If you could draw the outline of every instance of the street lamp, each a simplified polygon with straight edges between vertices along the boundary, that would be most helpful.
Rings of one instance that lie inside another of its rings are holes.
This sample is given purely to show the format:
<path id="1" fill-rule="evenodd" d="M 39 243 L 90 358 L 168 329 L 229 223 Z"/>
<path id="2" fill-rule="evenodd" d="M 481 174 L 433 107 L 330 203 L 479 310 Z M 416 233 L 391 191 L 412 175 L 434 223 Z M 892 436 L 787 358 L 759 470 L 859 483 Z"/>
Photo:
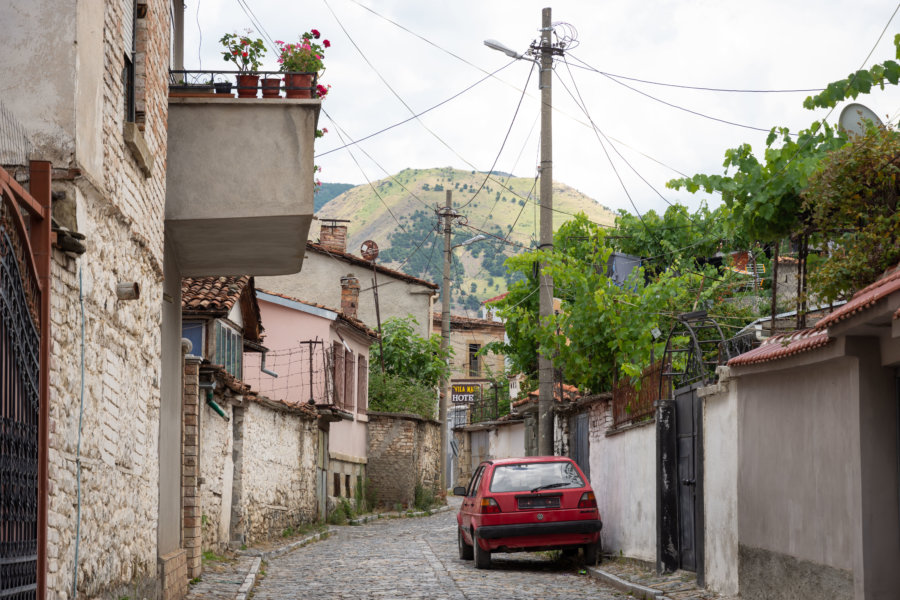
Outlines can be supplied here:
<path id="1" fill-rule="evenodd" d="M 553 31 L 550 8 L 543 8 L 542 13 L 542 23 L 540 43 L 531 45 L 530 53 L 536 60 L 540 57 L 541 123 L 540 202 L 540 250 L 553 248 L 552 213 L 552 67 L 553 53 L 562 54 L 563 50 L 560 43 L 555 48 L 550 38 Z M 553 455 L 553 364 L 549 354 L 540 353 L 538 359 L 539 374 L 538 455 Z M 545 322 L 553 313 L 553 279 L 546 271 L 546 265 L 542 260 L 539 281 L 539 313 L 541 322 Z M 495 40 L 485 40 L 485 45 L 517 60 L 525 57 Z"/>
<path id="2" fill-rule="evenodd" d="M 460 247 L 467 246 L 473 243 L 487 239 L 487 236 L 483 234 L 479 234 L 458 244 L 452 246 L 451 250 Z"/>

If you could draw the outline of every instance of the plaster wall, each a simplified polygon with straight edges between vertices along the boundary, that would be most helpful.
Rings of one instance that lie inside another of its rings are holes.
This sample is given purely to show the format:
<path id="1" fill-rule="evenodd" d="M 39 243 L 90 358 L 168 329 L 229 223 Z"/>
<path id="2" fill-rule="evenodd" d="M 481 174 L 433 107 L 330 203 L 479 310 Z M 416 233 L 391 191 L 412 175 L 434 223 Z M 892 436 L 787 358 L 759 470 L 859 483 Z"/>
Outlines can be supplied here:
<path id="1" fill-rule="evenodd" d="M 450 337 L 450 346 L 453 350 L 453 355 L 450 360 L 451 372 L 451 380 L 464 379 L 471 377 L 487 377 L 491 374 L 498 377 L 505 373 L 505 356 L 491 353 L 479 357 L 480 373 L 470 375 L 469 364 L 469 345 L 474 344 L 483 347 L 492 342 L 503 342 L 505 332 L 502 328 L 497 331 L 485 330 L 472 330 L 454 329 L 451 322 Z M 440 336 L 440 324 L 436 322 L 434 333 Z"/>
<path id="2" fill-rule="evenodd" d="M 239 496 L 235 498 L 239 508 L 237 512 L 246 543 L 279 535 L 286 528 L 313 521 L 316 517 L 316 453 L 318 434 L 315 419 L 289 411 L 276 410 L 250 400 L 245 407 L 239 435 L 242 439 L 242 453 L 240 472 L 235 474 L 241 481 Z"/>
<path id="3" fill-rule="evenodd" d="M 603 524 L 603 550 L 650 562 L 656 561 L 656 430 L 653 421 L 616 433 L 609 431 L 612 421 L 608 403 L 597 403 L 591 407 L 589 426 L 591 484 L 594 490 Z"/>
<path id="4" fill-rule="evenodd" d="M 301 272 L 291 275 L 255 278 L 258 288 L 277 292 L 339 310 L 341 297 L 340 278 L 349 274 L 358 278 L 361 286 L 358 303 L 358 318 L 372 329 L 377 329 L 377 323 L 372 281 L 372 270 L 316 251 L 308 251 L 305 256 Z M 418 323 L 418 333 L 427 339 L 431 333 L 432 290 L 424 286 L 410 283 L 383 273 L 378 273 L 380 313 L 382 321 L 392 318 L 412 315 Z M 347 249 L 353 253 L 357 249 Z"/>
<path id="5" fill-rule="evenodd" d="M 524 440 L 525 429 L 524 422 L 518 422 L 507 425 L 498 426 L 495 430 L 491 432 L 490 442 L 490 454 L 492 458 L 497 459 L 504 458 L 521 457 L 525 455 Z"/>
<path id="6" fill-rule="evenodd" d="M 738 520 L 741 594 L 747 598 L 766 598 L 788 586 L 802 597 L 853 598 L 853 572 L 859 551 L 860 505 L 858 366 L 853 358 L 839 358 L 786 370 L 766 371 L 738 379 Z M 790 574 L 789 579 L 764 575 L 772 572 Z"/>
<path id="7" fill-rule="evenodd" d="M 739 592 L 738 569 L 738 450 L 739 440 L 737 415 L 738 409 L 736 382 L 729 381 L 727 374 L 720 371 L 719 384 L 698 391 L 702 399 L 704 464 L 703 463 L 705 537 L 704 568 L 705 582 L 708 588 L 725 595 L 735 595 Z"/>
<path id="8" fill-rule="evenodd" d="M 198 480 L 202 541 L 201 546 L 203 550 L 212 550 L 220 553 L 231 540 L 230 531 L 234 466 L 233 461 L 233 437 L 234 411 L 231 403 L 218 394 L 214 398 L 229 418 L 228 422 L 207 406 L 202 393 L 199 405 L 199 475 L 203 480 Z"/>
<path id="9" fill-rule="evenodd" d="M 329 443 L 329 452 L 332 459 L 337 459 L 343 457 L 351 457 L 361 462 L 365 462 L 367 454 L 368 440 L 367 435 L 367 417 L 363 415 L 356 415 L 354 421 L 344 420 L 330 424 Z"/>

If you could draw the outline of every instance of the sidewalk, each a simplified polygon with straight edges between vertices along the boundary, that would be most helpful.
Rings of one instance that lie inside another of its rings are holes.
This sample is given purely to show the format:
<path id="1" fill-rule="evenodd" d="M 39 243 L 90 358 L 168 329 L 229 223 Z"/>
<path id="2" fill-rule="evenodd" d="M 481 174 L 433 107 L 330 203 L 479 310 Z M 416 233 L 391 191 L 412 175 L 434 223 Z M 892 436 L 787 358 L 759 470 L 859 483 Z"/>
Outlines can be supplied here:
<path id="1" fill-rule="evenodd" d="M 265 574 L 266 563 L 272 559 L 324 538 L 339 531 L 344 527 L 330 526 L 327 530 L 309 535 L 285 544 L 275 545 L 271 540 L 257 548 L 249 548 L 236 552 L 224 560 L 204 563 L 202 576 L 199 581 L 191 584 L 187 596 L 187 600 L 221 600 L 226 599 L 245 600 L 259 576 Z M 362 516 L 349 522 L 349 526 L 355 526 L 385 518 L 405 518 L 420 517 L 448 511 L 451 507 L 446 505 L 429 511 L 419 511 L 387 512 Z"/>
<path id="2" fill-rule="evenodd" d="M 588 571 L 591 576 L 636 598 L 647 600 L 734 600 L 704 589 L 697 586 L 695 573 L 680 571 L 659 576 L 651 565 L 631 559 L 605 557 L 598 567 L 589 567 Z"/>

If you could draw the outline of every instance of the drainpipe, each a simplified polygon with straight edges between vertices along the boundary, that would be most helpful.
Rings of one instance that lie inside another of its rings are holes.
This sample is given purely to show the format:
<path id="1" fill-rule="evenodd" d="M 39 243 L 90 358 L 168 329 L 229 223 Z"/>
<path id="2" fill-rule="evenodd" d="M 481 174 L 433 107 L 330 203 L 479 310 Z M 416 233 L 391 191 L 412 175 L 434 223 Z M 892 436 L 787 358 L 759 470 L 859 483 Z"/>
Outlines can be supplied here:
<path id="1" fill-rule="evenodd" d="M 261 372 L 270 376 L 274 378 L 278 378 L 278 374 L 270 370 L 266 369 L 266 358 L 267 352 L 263 351 L 261 359 L 260 370 Z"/>
<path id="2" fill-rule="evenodd" d="M 230 419 L 223 409 L 213 398 L 213 391 L 216 387 L 216 380 L 199 383 L 199 388 L 206 391 L 206 404 L 211 408 L 222 418 L 228 422 Z"/>

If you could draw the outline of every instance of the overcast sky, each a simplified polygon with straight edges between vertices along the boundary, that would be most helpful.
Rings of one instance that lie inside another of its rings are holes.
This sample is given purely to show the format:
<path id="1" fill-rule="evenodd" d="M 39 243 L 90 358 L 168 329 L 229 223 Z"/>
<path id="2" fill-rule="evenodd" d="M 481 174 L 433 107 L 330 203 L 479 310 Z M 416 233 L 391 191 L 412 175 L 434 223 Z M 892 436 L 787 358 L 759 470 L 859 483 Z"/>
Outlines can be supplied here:
<path id="1" fill-rule="evenodd" d="M 554 22 L 566 22 L 576 28 L 578 46 L 570 50 L 567 64 L 557 60 L 553 88 L 554 179 L 571 185 L 613 209 L 665 210 L 664 198 L 696 207 L 703 197 L 665 189 L 664 182 L 683 173 L 721 173 L 724 150 L 746 142 L 761 153 L 766 133 L 703 118 L 647 98 L 597 73 L 575 66 L 585 64 L 607 73 L 666 83 L 732 89 L 789 89 L 821 87 L 861 67 L 898 5 L 888 0 L 727 0 L 635 1 L 566 0 L 551 4 L 545 0 L 358 0 L 186 0 L 185 64 L 189 68 L 224 68 L 217 40 L 227 31 L 259 29 L 241 7 L 246 4 L 273 40 L 295 40 L 304 31 L 315 27 L 331 42 L 321 83 L 333 86 L 325 102 L 319 125 L 330 132 L 315 144 L 318 154 L 342 146 L 338 131 L 355 140 L 411 117 L 408 107 L 417 113 L 444 101 L 511 61 L 482 43 L 490 37 L 522 52 L 539 34 L 542 7 L 550 5 Z M 531 63 L 521 59 L 438 109 L 359 144 L 318 158 L 322 181 L 361 184 L 407 168 L 449 167 L 488 170 L 499 155 L 495 169 L 530 178 L 536 174 L 540 123 L 536 69 L 528 81 Z M 788 126 L 793 132 L 826 115 L 827 111 L 806 111 L 801 104 L 807 93 L 727 93 L 679 89 L 620 80 L 646 94 L 695 112 L 754 127 Z M 858 99 L 886 120 L 900 114 L 900 91 L 889 88 Z M 580 92 L 591 118 L 634 170 L 608 145 L 607 150 L 625 185 L 620 184 L 587 118 L 566 90 Z M 865 66 L 894 57 L 893 37 L 900 29 L 900 17 L 893 20 Z M 503 152 L 499 151 L 524 89 L 526 93 Z M 277 69 L 271 50 L 265 67 Z M 836 121 L 840 105 L 829 120 Z"/>

